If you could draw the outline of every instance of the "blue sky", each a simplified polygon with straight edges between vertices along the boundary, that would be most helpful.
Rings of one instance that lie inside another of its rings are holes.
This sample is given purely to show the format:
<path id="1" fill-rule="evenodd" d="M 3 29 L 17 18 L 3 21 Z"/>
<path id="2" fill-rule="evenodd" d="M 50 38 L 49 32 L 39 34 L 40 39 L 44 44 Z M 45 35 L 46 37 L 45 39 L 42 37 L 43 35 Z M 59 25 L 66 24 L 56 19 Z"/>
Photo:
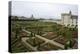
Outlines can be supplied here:
<path id="1" fill-rule="evenodd" d="M 77 5 L 65 4 L 59 4 L 51 3 L 47 3 L 41 2 L 43 3 L 39 2 L 33 2 L 19 1 L 13 1 L 12 4 L 12 15 L 22 16 L 29 17 L 33 14 L 35 18 L 48 18 L 46 19 L 50 18 L 54 18 L 59 19 L 61 18 L 61 13 L 69 13 L 70 9 L 71 10 L 73 15 L 78 15 L 78 6 Z"/>

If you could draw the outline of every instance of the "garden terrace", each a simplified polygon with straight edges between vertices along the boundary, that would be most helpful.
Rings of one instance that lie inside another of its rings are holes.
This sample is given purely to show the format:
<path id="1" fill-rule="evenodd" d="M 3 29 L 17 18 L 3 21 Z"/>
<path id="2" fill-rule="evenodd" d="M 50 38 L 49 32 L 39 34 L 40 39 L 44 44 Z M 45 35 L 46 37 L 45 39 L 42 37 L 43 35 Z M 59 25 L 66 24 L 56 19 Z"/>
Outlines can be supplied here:
<path id="1" fill-rule="evenodd" d="M 12 52 L 23 52 L 27 51 L 25 52 L 29 51 L 27 52 L 35 51 L 39 51 L 54 50 L 58 50 L 63 48 L 63 50 L 66 43 L 68 41 L 68 37 L 71 41 L 72 39 L 73 45 L 72 47 L 75 49 L 76 49 L 78 44 L 76 43 L 78 42 L 73 39 L 76 39 L 77 41 L 78 36 L 78 31 L 76 30 L 72 31 L 74 30 L 69 30 L 69 28 L 63 26 L 52 22 L 47 22 L 33 21 L 19 21 L 15 20 L 17 21 L 12 21 L 11 26 L 11 44 Z M 21 38 L 22 39 L 16 38 L 15 38 L 16 36 Z M 17 30 L 20 32 L 16 33 L 16 31 Z M 29 44 L 26 44 L 27 43 Z"/>

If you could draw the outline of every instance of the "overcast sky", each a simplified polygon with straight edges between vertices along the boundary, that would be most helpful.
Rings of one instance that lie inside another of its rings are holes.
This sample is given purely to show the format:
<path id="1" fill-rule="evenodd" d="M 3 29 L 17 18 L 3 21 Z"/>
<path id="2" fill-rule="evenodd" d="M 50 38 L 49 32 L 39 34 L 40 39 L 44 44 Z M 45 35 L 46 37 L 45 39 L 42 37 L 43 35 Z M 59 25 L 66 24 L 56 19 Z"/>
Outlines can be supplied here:
<path id="1" fill-rule="evenodd" d="M 50 3 L 46 3 L 32 2 L 28 2 L 24 1 L 26 2 L 22 1 L 13 1 L 12 4 L 12 15 L 21 16 L 29 17 L 33 14 L 35 18 L 55 18 L 60 19 L 61 17 L 61 13 L 69 13 L 70 9 L 72 12 L 72 14 L 77 15 L 78 15 L 78 6 L 77 5 L 65 4 L 58 4 Z"/>

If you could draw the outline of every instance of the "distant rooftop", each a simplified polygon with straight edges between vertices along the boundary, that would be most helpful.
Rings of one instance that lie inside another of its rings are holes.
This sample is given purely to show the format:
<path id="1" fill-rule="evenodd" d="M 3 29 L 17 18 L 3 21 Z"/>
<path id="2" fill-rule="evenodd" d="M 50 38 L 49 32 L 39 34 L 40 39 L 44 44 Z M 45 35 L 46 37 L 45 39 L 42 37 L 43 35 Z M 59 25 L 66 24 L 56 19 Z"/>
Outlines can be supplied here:
<path id="1" fill-rule="evenodd" d="M 63 13 L 60 15 L 64 15 L 62 16 L 67 15 L 71 15 L 71 18 L 78 18 L 78 16 L 77 15 L 73 15 L 71 11 L 68 12 L 70 13 Z"/>

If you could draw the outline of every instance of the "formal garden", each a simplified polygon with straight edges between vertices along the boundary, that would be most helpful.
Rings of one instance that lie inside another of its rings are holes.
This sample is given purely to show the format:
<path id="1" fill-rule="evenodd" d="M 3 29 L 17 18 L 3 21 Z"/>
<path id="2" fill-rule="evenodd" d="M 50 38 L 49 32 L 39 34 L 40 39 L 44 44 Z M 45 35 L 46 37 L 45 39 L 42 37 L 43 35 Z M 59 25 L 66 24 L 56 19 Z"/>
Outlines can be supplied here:
<path id="1" fill-rule="evenodd" d="M 26 38 L 26 42 L 30 44 L 32 47 L 38 47 L 36 48 L 38 52 L 39 51 L 46 51 L 49 50 L 47 51 L 52 50 L 59 50 L 63 49 L 61 50 L 66 49 L 77 49 L 78 47 L 78 41 L 77 43 L 78 39 L 78 27 L 77 29 L 75 25 L 75 28 L 72 28 L 66 27 L 62 25 L 56 24 L 58 23 L 49 22 L 35 21 L 21 21 L 15 20 L 17 21 L 11 21 L 11 48 L 12 52 L 26 52 L 35 51 L 30 49 L 28 49 L 30 48 L 26 46 L 25 43 L 22 42 L 22 39 L 23 37 Z M 37 35 L 41 36 L 41 37 L 49 40 L 54 41 L 62 45 L 64 45 L 64 48 L 62 48 L 58 46 L 48 43 L 50 42 L 45 43 L 46 41 L 39 38 L 35 36 Z M 28 33 L 24 31 L 23 30 L 23 29 L 30 32 L 31 33 Z"/>

